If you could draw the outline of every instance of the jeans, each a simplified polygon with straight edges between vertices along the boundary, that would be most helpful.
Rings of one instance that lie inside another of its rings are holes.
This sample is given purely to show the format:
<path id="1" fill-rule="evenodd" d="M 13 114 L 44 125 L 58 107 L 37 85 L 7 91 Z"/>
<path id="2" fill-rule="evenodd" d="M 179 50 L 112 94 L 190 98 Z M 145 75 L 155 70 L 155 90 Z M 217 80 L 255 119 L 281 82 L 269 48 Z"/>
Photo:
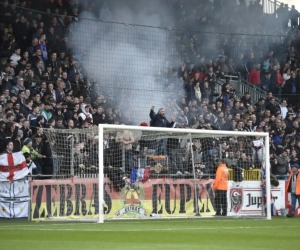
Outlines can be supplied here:
<path id="1" fill-rule="evenodd" d="M 167 143 L 167 139 L 161 139 L 157 142 L 157 144 L 158 142 L 157 147 L 156 155 L 166 155 L 166 149 Z"/>
<path id="2" fill-rule="evenodd" d="M 298 206 L 300 206 L 300 195 L 296 195 L 295 193 L 291 193 L 291 201 L 292 209 L 291 213 L 294 214 L 295 214 L 296 205 L 297 199 L 298 201 Z"/>
<path id="3" fill-rule="evenodd" d="M 53 176 L 56 176 L 61 174 L 61 170 L 60 172 L 61 168 L 62 162 L 61 156 L 56 156 L 58 157 L 53 157 Z"/>
<path id="4" fill-rule="evenodd" d="M 181 159 L 181 153 L 180 149 L 169 149 L 169 153 L 168 153 L 170 164 L 169 162 L 170 168 L 170 173 L 174 174 L 178 172 L 178 171 L 183 172 L 183 165 Z"/>
<path id="5" fill-rule="evenodd" d="M 277 180 L 288 180 L 289 176 L 287 175 L 276 175 Z"/>
<path id="6" fill-rule="evenodd" d="M 151 155 L 155 155 L 155 150 L 151 149 L 148 149 L 146 153 L 146 155 L 143 155 L 140 151 L 139 160 L 139 167 L 141 168 L 145 168 L 147 165 L 147 158 L 148 158 L 147 156 Z"/>
<path id="7" fill-rule="evenodd" d="M 129 174 L 130 172 L 131 174 L 131 170 L 134 166 L 133 161 L 133 155 L 132 150 L 125 150 L 125 172 Z"/>

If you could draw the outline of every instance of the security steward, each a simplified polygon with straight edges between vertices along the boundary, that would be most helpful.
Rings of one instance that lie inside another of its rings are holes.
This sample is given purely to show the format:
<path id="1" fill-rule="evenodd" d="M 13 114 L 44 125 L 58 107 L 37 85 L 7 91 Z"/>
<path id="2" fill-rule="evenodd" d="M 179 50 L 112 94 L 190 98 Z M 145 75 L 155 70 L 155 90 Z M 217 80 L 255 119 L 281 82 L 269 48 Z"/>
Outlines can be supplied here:
<path id="1" fill-rule="evenodd" d="M 228 169 L 223 159 L 221 159 L 218 167 L 216 173 L 215 181 L 213 185 L 213 188 L 215 192 L 215 202 L 216 212 L 215 216 L 227 216 L 227 200 L 228 180 Z"/>

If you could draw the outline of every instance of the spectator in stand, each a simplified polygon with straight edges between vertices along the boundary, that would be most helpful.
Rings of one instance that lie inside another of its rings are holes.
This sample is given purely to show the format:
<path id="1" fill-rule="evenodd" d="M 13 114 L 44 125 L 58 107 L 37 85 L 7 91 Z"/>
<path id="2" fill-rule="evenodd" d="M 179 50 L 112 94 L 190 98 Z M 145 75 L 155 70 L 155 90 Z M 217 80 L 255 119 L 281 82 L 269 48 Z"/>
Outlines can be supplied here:
<path id="1" fill-rule="evenodd" d="M 29 114 L 27 119 L 29 122 L 31 129 L 37 125 L 37 118 L 39 114 L 39 105 L 37 104 L 33 104 L 32 108 L 32 112 Z"/>
<path id="2" fill-rule="evenodd" d="M 286 118 L 288 111 L 287 106 L 287 102 L 284 98 L 283 100 L 282 98 L 280 106 L 281 115 L 283 120 Z"/>
<path id="3" fill-rule="evenodd" d="M 288 153 L 287 150 L 283 150 L 280 146 L 278 150 L 282 152 L 282 153 L 277 156 L 276 154 L 274 155 L 275 157 L 273 164 L 271 164 L 271 170 L 272 174 L 276 175 L 279 177 L 277 178 L 282 178 L 281 176 L 287 175 L 289 172 L 289 164 L 287 156 Z"/>
<path id="4" fill-rule="evenodd" d="M 271 114 L 275 115 L 279 110 L 280 112 L 280 108 L 278 104 L 276 104 L 275 99 L 273 96 L 272 98 L 270 98 L 269 104 L 266 105 L 266 109 L 269 110 L 270 110 Z"/>
<path id="5" fill-rule="evenodd" d="M 172 122 L 170 122 L 166 119 L 165 114 L 165 112 L 163 108 L 159 109 L 158 114 L 155 114 L 154 110 L 155 108 L 155 106 L 152 106 L 151 110 L 149 115 L 151 120 L 151 126 L 156 127 L 172 127 L 174 124 L 176 119 L 172 118 Z"/>
<path id="6" fill-rule="evenodd" d="M 204 80 L 208 82 L 209 86 L 210 90 L 211 88 L 211 92 L 210 101 L 211 101 L 213 96 L 215 92 L 215 88 L 217 77 L 216 79 L 216 75 L 213 70 L 213 67 L 209 66 L 211 67 L 208 67 L 208 72 L 207 72 Z"/>
<path id="7" fill-rule="evenodd" d="M 150 126 L 157 127 L 173 127 L 175 120 L 176 119 L 172 118 L 172 122 L 169 122 L 166 118 L 164 109 L 162 108 L 158 110 L 158 114 L 155 114 L 154 110 L 155 108 L 153 105 L 151 109 L 149 115 L 151 120 L 150 125 Z M 161 139 L 158 143 L 157 148 L 157 155 L 166 155 L 166 150 L 167 142 L 165 139 Z"/>
<path id="8" fill-rule="evenodd" d="M 293 73 L 291 73 L 291 78 L 288 80 L 286 82 L 283 88 L 283 96 L 290 104 L 294 106 L 296 105 L 298 101 L 297 100 L 297 94 L 300 93 L 300 88 L 297 83 L 296 80 L 296 75 L 293 71 Z"/>
<path id="9" fill-rule="evenodd" d="M 17 81 L 17 85 L 12 88 L 11 93 L 12 94 L 18 95 L 19 91 L 25 91 L 24 83 L 24 79 L 22 78 L 18 78 Z"/>
<path id="10" fill-rule="evenodd" d="M 247 91 L 241 98 L 241 102 L 243 103 L 244 107 L 247 107 L 253 104 L 251 102 L 251 97 L 249 93 Z"/>
<path id="11" fill-rule="evenodd" d="M 221 46 L 214 51 L 210 51 L 207 41 L 214 38 L 203 33 L 198 35 L 187 32 L 184 37 L 177 36 L 175 49 L 185 61 L 178 70 L 167 69 L 171 74 L 167 88 L 172 98 L 168 103 L 178 122 L 185 127 L 196 128 L 207 128 L 256 131 L 263 129 L 274 135 L 273 140 L 277 142 L 277 146 L 292 152 L 293 141 L 299 134 L 297 109 L 299 86 L 298 88 L 299 75 L 293 80 L 290 76 L 291 71 L 296 72 L 299 53 L 296 19 L 296 11 L 289 12 L 287 6 L 282 6 L 277 10 L 278 21 L 282 24 L 275 33 L 294 37 L 283 42 L 276 38 L 261 37 L 255 34 L 269 34 L 273 29 L 267 29 L 266 14 L 262 14 L 262 6 L 257 3 L 247 6 L 241 2 L 239 6 L 228 2 L 234 10 L 238 10 L 233 16 L 237 19 L 232 23 L 224 22 L 218 12 L 219 4 L 216 2 L 202 5 L 200 22 L 201 30 L 208 22 L 215 32 L 230 33 L 234 32 L 246 34 L 242 36 L 222 39 Z M 90 127 L 90 121 L 81 117 L 91 114 L 94 124 L 124 122 L 127 115 L 115 111 L 117 106 L 127 106 L 112 99 L 122 93 L 122 87 L 112 91 L 112 98 L 105 95 L 107 83 L 100 90 L 93 87 L 85 62 L 84 49 L 80 52 L 73 49 L 77 42 L 72 35 L 75 22 L 80 21 L 78 17 L 82 8 L 73 4 L 69 9 L 58 1 L 52 0 L 45 4 L 40 0 L 41 9 L 45 9 L 48 13 L 38 13 L 10 5 L 7 0 L 0 7 L 0 23 L 2 23 L 0 35 L 1 58 L 0 63 L 1 103 L 0 114 L 9 127 L 2 131 L 1 138 L 17 136 L 13 123 L 22 122 L 23 138 L 34 137 L 38 129 L 23 118 L 28 117 L 34 124 L 34 117 L 43 116 L 47 127 L 57 128 Z M 246 93 L 229 93 L 228 81 L 225 86 L 220 97 L 215 97 L 216 86 L 218 86 L 217 77 L 222 77 L 224 72 L 235 74 L 237 70 L 243 78 L 247 78 L 246 70 L 250 71 L 251 84 L 261 85 L 262 89 L 270 92 L 267 97 L 260 99 L 254 108 Z M 174 27 L 191 27 L 193 22 L 187 15 L 187 10 L 174 22 Z M 151 121 L 151 125 L 163 127 L 174 126 L 173 122 L 168 122 L 164 117 L 160 116 L 157 120 Z M 55 16 L 56 9 L 74 16 L 72 25 L 64 15 Z M 280 98 L 281 87 L 286 101 L 282 100 L 279 107 L 272 100 L 273 96 Z M 248 145 L 244 144 L 240 149 L 239 156 L 243 154 L 249 155 Z M 92 105 L 93 110 L 80 110 L 82 103 Z M 252 71 L 256 61 L 262 62 L 262 73 L 257 66 Z M 272 26 L 277 22 L 276 15 L 269 17 Z M 183 9 L 190 7 L 188 1 L 181 4 Z M 40 107 L 40 112 L 34 113 L 32 107 Z M 190 41 L 189 47 L 183 46 L 185 40 Z M 39 145 L 46 145 L 46 140 L 42 139 Z M 293 27 L 287 27 L 289 17 Z M 271 74 L 265 74 L 269 69 L 272 64 Z M 184 102 L 173 101 L 184 97 Z M 280 68 L 284 74 L 282 84 Z M 90 101 L 84 102 L 85 97 L 90 97 Z M 86 166 L 94 165 L 87 161 Z M 254 33 L 248 36 L 247 31 Z M 258 25 L 260 21 L 266 25 Z M 283 51 L 287 51 L 285 59 Z M 153 112 L 154 117 L 160 115 Z M 51 151 L 47 150 L 51 159 Z M 251 22 L 246 18 L 251 16 Z M 20 54 L 16 49 L 21 48 Z M 130 124 L 132 120 L 126 118 Z M 210 18 L 215 15 L 219 18 Z M 246 28 L 243 23 L 248 23 Z M 42 32 L 47 31 L 47 36 Z M 244 15 L 238 15 L 242 11 Z M 21 7 L 25 6 L 23 1 Z"/>
<path id="12" fill-rule="evenodd" d="M 21 55 L 21 49 L 17 47 L 16 46 L 14 54 L 10 57 L 11 63 L 12 61 L 12 66 L 15 67 L 18 65 L 18 62 L 21 58 L 20 53 Z"/>
<path id="13" fill-rule="evenodd" d="M 300 16 L 299 12 L 295 9 L 295 5 L 292 5 L 292 7 L 290 11 L 289 15 L 291 22 L 291 27 L 297 27 L 298 25 L 298 19 Z"/>
<path id="14" fill-rule="evenodd" d="M 279 84 L 279 81 L 277 69 L 277 65 L 274 64 L 272 67 L 271 72 L 269 87 L 269 91 L 271 91 L 275 97 L 280 97 L 281 93 L 281 88 Z"/>
<path id="15" fill-rule="evenodd" d="M 259 85 L 261 85 L 260 74 L 260 63 L 254 64 L 254 67 L 250 70 L 248 78 L 248 81 L 258 87 L 262 87 Z"/>

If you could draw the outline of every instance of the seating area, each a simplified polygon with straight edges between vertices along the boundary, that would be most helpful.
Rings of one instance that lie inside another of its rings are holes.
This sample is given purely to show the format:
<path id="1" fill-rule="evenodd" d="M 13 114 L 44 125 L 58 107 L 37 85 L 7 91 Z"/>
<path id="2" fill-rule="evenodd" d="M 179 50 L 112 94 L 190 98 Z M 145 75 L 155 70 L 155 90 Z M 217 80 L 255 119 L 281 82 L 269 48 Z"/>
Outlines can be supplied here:
<path id="1" fill-rule="evenodd" d="M 262 131 L 269 132 L 271 140 L 270 146 L 272 174 L 279 176 L 286 176 L 290 168 L 290 164 L 299 163 L 300 155 L 300 62 L 300 39 L 299 12 L 282 4 L 273 14 L 265 13 L 260 1 L 251 1 L 249 7 L 246 1 L 224 1 L 171 1 L 167 3 L 170 17 L 164 24 L 168 26 L 166 51 L 161 51 L 162 55 L 171 55 L 161 72 L 159 78 L 166 91 L 158 94 L 165 95 L 164 102 L 152 112 L 160 116 L 158 108 L 165 109 L 164 119 L 170 120 L 170 127 L 215 130 L 221 130 L 257 132 Z M 78 49 L 78 41 L 72 39 L 74 32 L 88 13 L 97 21 L 97 25 L 102 25 L 101 13 L 108 10 L 112 13 L 119 13 L 123 9 L 116 10 L 118 1 L 79 1 L 71 0 L 25 1 L 2 0 L 0 4 L 0 70 L 1 74 L 0 89 L 0 148 L 2 153 L 23 151 L 28 161 L 33 161 L 36 166 L 32 174 L 49 176 L 70 175 L 69 159 L 73 157 L 79 173 L 94 173 L 97 165 L 97 138 L 91 138 L 88 131 L 93 129 L 100 124 L 158 126 L 148 114 L 153 102 L 145 100 L 148 109 L 141 114 L 134 114 L 134 120 L 130 115 L 136 110 L 130 110 L 130 105 L 139 106 L 133 97 L 127 104 L 128 90 L 131 79 L 121 79 L 120 89 L 112 88 L 109 81 L 99 83 L 93 73 L 97 61 L 91 62 L 86 60 L 87 48 Z M 221 158 L 227 158 L 233 165 L 228 167 L 239 167 L 243 169 L 248 179 L 256 178 L 256 168 L 260 170 L 264 145 L 255 138 L 251 141 L 237 141 L 233 144 L 234 137 L 225 141 L 201 139 L 193 141 L 196 150 L 215 151 L 214 155 L 202 158 L 198 163 L 204 166 L 203 173 L 211 173 L 210 164 Z M 148 146 L 155 154 L 167 156 L 172 159 L 171 152 L 175 150 L 180 157 L 176 160 L 175 167 L 170 164 L 169 169 L 182 174 L 190 171 L 189 166 L 192 155 L 187 145 L 182 145 L 180 141 L 169 139 L 161 152 L 157 152 L 157 145 L 152 148 Z M 256 88 L 266 91 L 267 95 L 255 103 L 248 92 L 238 94 L 230 80 L 234 79 L 243 79 Z M 82 129 L 84 136 L 78 136 L 71 145 L 65 136 L 48 138 L 51 132 L 65 130 L 76 131 Z M 126 164 L 131 165 L 127 171 L 135 164 L 133 158 L 137 151 L 145 147 L 142 142 L 133 138 L 132 146 L 126 154 Z M 160 35 L 160 30 L 148 27 L 146 22 L 142 31 L 154 37 Z M 59 150 L 72 147 L 70 158 L 64 159 L 59 154 Z M 118 39 L 122 39 L 122 24 L 115 24 L 103 19 L 103 25 L 108 23 L 121 29 L 119 34 L 112 34 Z M 117 134 L 112 134 L 107 137 L 113 144 L 118 145 Z M 92 28 L 82 35 L 82 40 L 95 35 Z M 109 79 L 111 70 L 104 70 L 103 75 Z M 247 168 L 237 164 L 245 158 Z M 107 52 L 99 51 L 99 55 L 109 58 Z M 140 63 L 148 67 L 147 57 Z M 14 146 L 12 150 L 8 145 L 11 141 Z M 139 86 L 147 90 L 149 86 Z M 153 46 L 145 41 L 147 47 Z M 225 83 L 220 83 L 219 79 L 223 79 Z"/>

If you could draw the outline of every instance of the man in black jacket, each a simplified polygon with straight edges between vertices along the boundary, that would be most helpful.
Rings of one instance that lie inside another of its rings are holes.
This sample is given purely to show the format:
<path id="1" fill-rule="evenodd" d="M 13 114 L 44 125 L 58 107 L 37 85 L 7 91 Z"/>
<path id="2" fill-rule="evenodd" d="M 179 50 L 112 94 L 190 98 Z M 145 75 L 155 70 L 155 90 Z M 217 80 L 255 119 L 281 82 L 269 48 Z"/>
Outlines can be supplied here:
<path id="1" fill-rule="evenodd" d="M 158 114 L 155 114 L 154 109 L 156 107 L 152 106 L 151 110 L 149 115 L 151 119 L 151 126 L 156 127 L 172 127 L 174 124 L 176 119 L 172 118 L 172 122 L 170 122 L 166 119 L 165 114 L 165 112 L 163 108 L 159 109 Z"/>
<path id="2" fill-rule="evenodd" d="M 162 108 L 158 110 L 158 114 L 155 114 L 154 109 L 156 107 L 152 106 L 151 110 L 149 115 L 151 119 L 150 124 L 153 127 L 173 127 L 175 120 L 176 119 L 172 118 L 172 122 L 169 122 L 166 118 L 164 109 Z M 157 147 L 156 154 L 159 155 L 164 155 L 168 152 L 166 152 L 166 147 L 167 141 L 166 139 L 162 139 L 157 142 Z"/>

